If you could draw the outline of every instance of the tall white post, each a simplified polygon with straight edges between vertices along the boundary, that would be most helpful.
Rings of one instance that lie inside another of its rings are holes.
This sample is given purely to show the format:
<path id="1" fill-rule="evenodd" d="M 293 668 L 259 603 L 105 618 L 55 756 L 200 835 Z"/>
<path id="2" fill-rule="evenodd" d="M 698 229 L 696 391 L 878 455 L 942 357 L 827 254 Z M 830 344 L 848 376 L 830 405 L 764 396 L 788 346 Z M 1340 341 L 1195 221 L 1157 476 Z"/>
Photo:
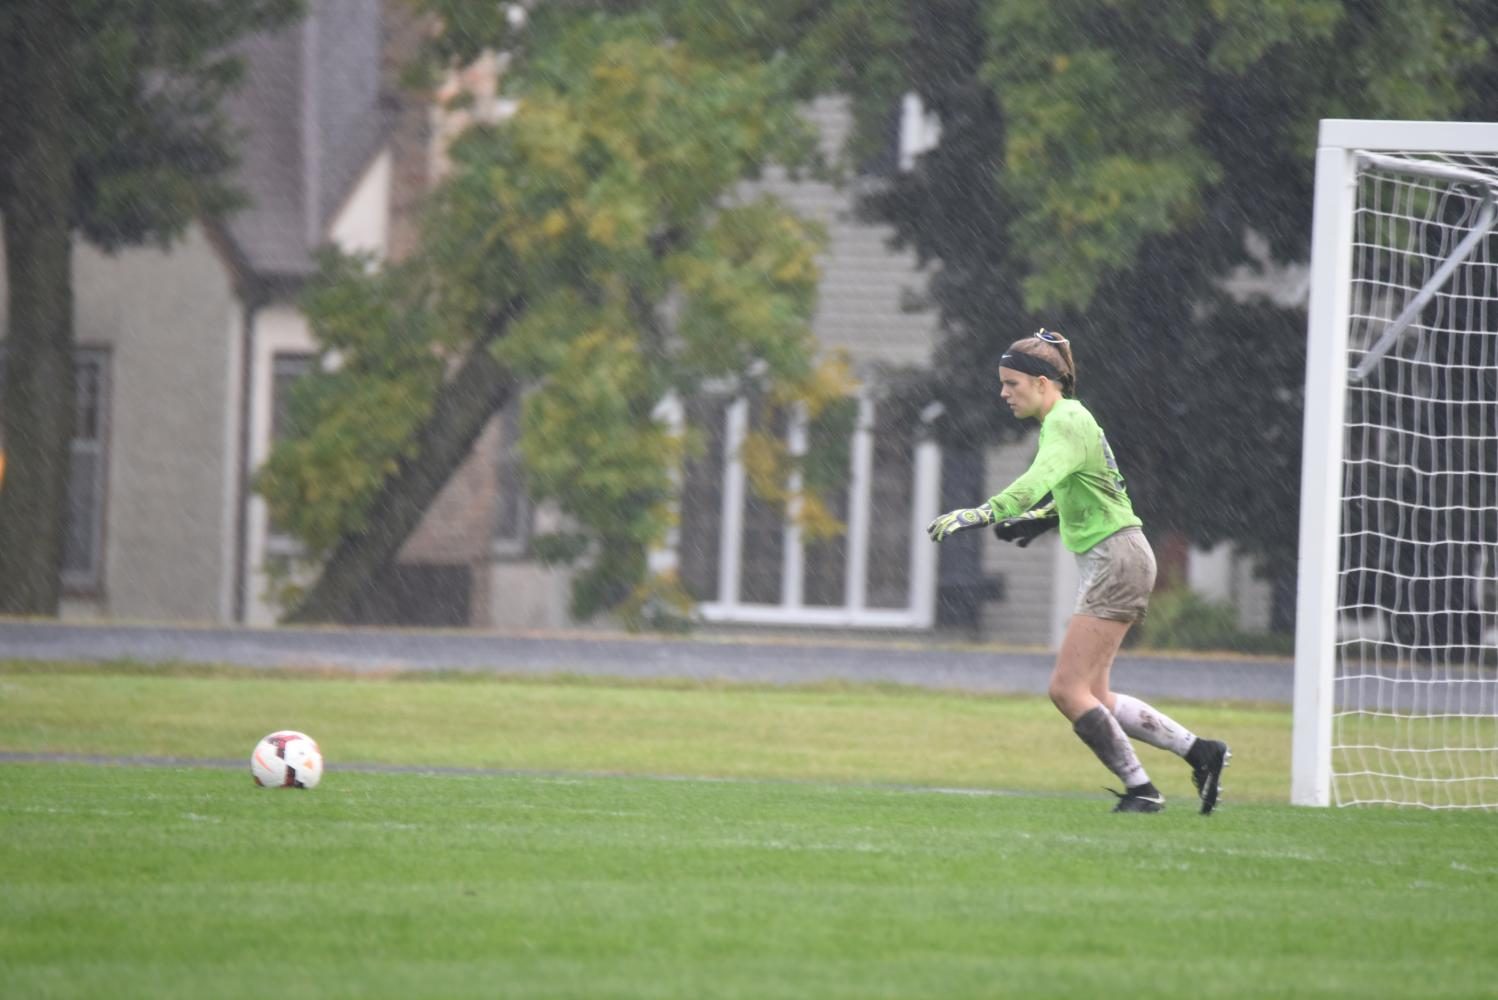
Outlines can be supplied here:
<path id="1" fill-rule="evenodd" d="M 749 404 L 746 398 L 738 398 L 728 407 L 726 418 L 721 531 L 720 542 L 718 603 L 725 608 L 733 608 L 738 605 L 745 504 L 746 473 L 742 462 L 741 449 L 748 432 Z"/>
<path id="2" fill-rule="evenodd" d="M 680 532 L 679 519 L 683 477 L 682 466 L 678 463 L 670 470 L 672 523 L 660 545 L 653 546 L 648 553 L 647 564 L 652 573 L 676 572 L 679 568 Z M 681 439 L 685 433 L 685 406 L 673 390 L 656 406 L 653 415 L 656 420 L 666 426 L 674 438 Z"/>
<path id="3" fill-rule="evenodd" d="M 1327 123 L 1323 123 L 1316 168 L 1304 423 L 1293 722 L 1291 799 L 1294 804 L 1324 806 L 1330 803 L 1332 718 L 1336 645 L 1336 594 L 1340 548 L 1344 429 L 1347 382 L 1347 341 L 1351 294 L 1352 238 L 1356 177 L 1349 148 L 1326 144 Z"/>
<path id="4" fill-rule="evenodd" d="M 848 610 L 855 615 L 866 608 L 867 600 L 869 529 L 871 513 L 871 490 L 874 444 L 873 438 L 874 404 L 868 396 L 860 396 L 858 403 L 858 415 L 852 443 L 851 470 L 849 489 L 849 513 L 846 528 L 846 549 L 845 580 Z"/>
<path id="5" fill-rule="evenodd" d="M 921 440 L 915 447 L 913 469 L 912 516 L 910 528 L 911 547 L 910 558 L 910 609 L 918 627 L 929 628 L 935 624 L 937 588 L 937 548 L 926 535 L 925 526 L 939 514 L 941 467 L 941 449 L 933 440 Z"/>

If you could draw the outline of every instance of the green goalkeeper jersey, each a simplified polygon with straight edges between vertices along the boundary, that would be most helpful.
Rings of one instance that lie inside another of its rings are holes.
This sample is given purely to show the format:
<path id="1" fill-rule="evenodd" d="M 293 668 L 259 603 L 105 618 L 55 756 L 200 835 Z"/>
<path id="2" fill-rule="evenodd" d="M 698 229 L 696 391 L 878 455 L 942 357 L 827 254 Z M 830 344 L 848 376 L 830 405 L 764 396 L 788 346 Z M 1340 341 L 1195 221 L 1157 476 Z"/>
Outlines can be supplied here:
<path id="1" fill-rule="evenodd" d="M 1040 503 L 1047 493 L 1052 494 L 1059 521 L 1062 541 L 1070 551 L 1081 553 L 1123 528 L 1142 525 L 1141 520 L 1134 514 L 1124 481 L 1104 433 L 1090 412 L 1076 399 L 1060 399 L 1042 421 L 1037 455 L 1026 472 L 987 503 L 998 521 L 1023 513 Z"/>

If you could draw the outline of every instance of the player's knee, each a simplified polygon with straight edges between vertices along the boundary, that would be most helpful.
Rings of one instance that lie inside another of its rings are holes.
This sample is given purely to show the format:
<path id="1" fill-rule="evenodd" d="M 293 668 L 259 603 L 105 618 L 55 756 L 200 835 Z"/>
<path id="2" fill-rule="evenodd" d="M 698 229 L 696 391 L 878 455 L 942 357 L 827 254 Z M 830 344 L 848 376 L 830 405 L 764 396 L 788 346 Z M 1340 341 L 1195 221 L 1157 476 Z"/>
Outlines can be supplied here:
<path id="1" fill-rule="evenodd" d="M 1070 718 L 1074 713 L 1076 706 L 1082 701 L 1086 690 L 1079 690 L 1077 686 L 1058 679 L 1052 678 L 1048 690 L 1048 694 L 1055 707 Z"/>

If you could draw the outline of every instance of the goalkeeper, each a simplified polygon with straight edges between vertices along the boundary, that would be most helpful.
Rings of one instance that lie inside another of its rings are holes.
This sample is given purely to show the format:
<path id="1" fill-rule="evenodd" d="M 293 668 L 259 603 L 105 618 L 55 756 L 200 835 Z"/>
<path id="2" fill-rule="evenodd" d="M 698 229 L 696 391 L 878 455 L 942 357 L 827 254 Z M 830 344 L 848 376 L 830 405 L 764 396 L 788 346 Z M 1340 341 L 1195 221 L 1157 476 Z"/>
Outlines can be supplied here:
<path id="1" fill-rule="evenodd" d="M 1061 335 L 1044 329 L 1013 344 L 1000 359 L 1001 398 L 1019 419 L 1036 418 L 1041 424 L 1037 455 L 1028 470 L 1004 490 L 977 508 L 953 510 L 934 519 L 926 530 L 937 543 L 961 531 L 992 525 L 998 538 L 1025 546 L 1044 531 L 1059 526 L 1062 543 L 1077 556 L 1080 580 L 1076 602 L 1049 684 L 1050 699 L 1072 724 L 1076 734 L 1125 786 L 1114 809 L 1119 812 L 1159 812 L 1165 801 L 1138 760 L 1130 737 L 1178 754 L 1190 764 L 1202 814 L 1211 813 L 1218 799 L 1221 773 L 1231 755 L 1225 742 L 1201 739 L 1143 701 L 1110 689 L 1110 670 L 1129 626 L 1144 619 L 1157 567 L 1106 437 L 1090 412 L 1075 397 L 1076 371 L 1069 342 Z"/>

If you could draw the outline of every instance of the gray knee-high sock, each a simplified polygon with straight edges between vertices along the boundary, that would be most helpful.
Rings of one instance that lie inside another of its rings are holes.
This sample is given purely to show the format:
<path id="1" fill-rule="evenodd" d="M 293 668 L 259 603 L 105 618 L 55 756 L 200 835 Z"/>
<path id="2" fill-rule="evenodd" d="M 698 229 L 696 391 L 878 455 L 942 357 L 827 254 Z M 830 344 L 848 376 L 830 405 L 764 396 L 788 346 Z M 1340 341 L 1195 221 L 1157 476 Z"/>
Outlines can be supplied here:
<path id="1" fill-rule="evenodd" d="M 1123 782 L 1126 788 L 1134 788 L 1150 781 L 1129 740 L 1113 715 L 1103 705 L 1098 705 L 1077 719 L 1073 725 L 1075 733 L 1090 748 L 1103 764 Z"/>

